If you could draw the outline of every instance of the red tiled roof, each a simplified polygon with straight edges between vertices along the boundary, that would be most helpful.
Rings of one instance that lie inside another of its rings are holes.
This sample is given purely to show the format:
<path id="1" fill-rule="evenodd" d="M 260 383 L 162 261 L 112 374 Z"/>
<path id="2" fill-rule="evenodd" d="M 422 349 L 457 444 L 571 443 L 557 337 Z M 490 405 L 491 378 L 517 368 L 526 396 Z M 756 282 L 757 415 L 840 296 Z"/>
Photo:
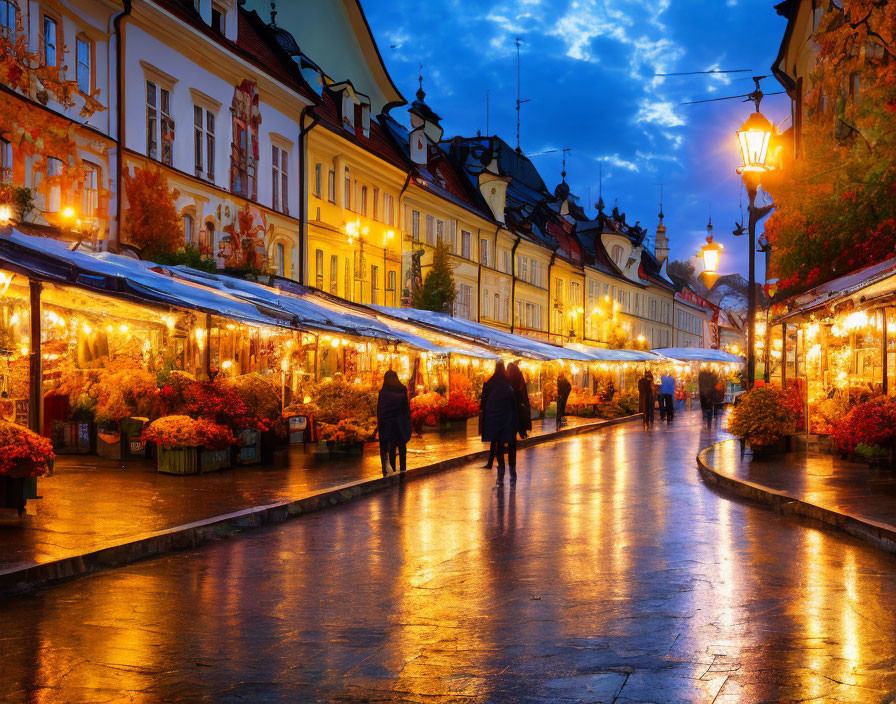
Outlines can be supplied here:
<path id="1" fill-rule="evenodd" d="M 355 127 L 353 132 L 344 126 L 332 91 L 325 88 L 319 98 L 313 112 L 327 128 L 375 155 L 405 171 L 410 167 L 403 155 L 395 149 L 389 139 L 375 119 L 371 116 L 369 138 L 363 135 L 360 117 L 356 112 Z"/>

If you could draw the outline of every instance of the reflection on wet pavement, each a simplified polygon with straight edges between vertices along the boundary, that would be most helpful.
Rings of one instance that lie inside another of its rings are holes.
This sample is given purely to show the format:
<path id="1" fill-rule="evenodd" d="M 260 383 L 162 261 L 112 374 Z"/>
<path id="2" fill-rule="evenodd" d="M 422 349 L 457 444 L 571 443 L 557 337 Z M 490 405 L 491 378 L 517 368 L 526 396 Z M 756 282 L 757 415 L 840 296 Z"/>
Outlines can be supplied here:
<path id="1" fill-rule="evenodd" d="M 474 466 L 431 477 L 339 507 L 207 547 L 90 577 L 0 604 L 0 700 L 15 702 L 236 702 L 738 702 L 882 702 L 896 689 L 896 558 L 842 536 L 807 528 L 767 511 L 728 500 L 701 484 L 693 457 L 715 437 L 698 427 L 696 414 L 648 432 L 630 424 L 521 452 L 519 485 L 496 491 L 493 474 Z"/>

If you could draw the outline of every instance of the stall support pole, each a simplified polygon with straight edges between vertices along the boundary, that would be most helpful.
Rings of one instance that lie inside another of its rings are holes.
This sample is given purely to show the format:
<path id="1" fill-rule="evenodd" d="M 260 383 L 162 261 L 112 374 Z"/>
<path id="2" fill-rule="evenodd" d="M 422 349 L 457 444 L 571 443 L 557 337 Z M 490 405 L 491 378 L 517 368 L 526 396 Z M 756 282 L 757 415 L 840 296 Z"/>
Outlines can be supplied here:
<path id="1" fill-rule="evenodd" d="M 211 346 L 212 342 L 211 335 L 211 315 L 206 313 L 205 322 L 205 372 L 208 380 L 211 381 L 213 379 L 211 371 Z"/>
<path id="2" fill-rule="evenodd" d="M 880 311 L 882 318 L 882 389 L 884 396 L 888 395 L 888 361 L 887 357 L 888 339 L 887 316 L 887 309 L 883 307 Z"/>
<path id="3" fill-rule="evenodd" d="M 782 372 L 781 376 L 782 380 L 782 389 L 786 390 L 787 386 L 787 324 L 782 322 Z"/>
<path id="4" fill-rule="evenodd" d="M 29 376 L 29 402 L 28 423 L 29 429 L 36 433 L 41 434 L 42 417 L 42 369 L 41 346 L 41 298 L 42 286 L 41 282 L 34 280 L 29 280 L 30 296 L 30 353 Z"/>

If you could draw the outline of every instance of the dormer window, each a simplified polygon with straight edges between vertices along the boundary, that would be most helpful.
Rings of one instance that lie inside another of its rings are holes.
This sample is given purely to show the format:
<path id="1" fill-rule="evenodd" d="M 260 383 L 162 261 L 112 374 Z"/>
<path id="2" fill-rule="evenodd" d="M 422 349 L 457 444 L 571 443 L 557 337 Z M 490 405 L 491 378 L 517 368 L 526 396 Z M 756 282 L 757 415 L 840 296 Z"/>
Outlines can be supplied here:
<path id="1" fill-rule="evenodd" d="M 217 34 L 224 35 L 224 15 L 221 9 L 217 6 L 213 6 L 211 14 L 211 27 Z"/>
<path id="2" fill-rule="evenodd" d="M 622 266 L 622 260 L 624 255 L 624 251 L 621 245 L 614 245 L 612 249 L 612 258 L 615 264 L 621 268 Z"/>
<path id="3" fill-rule="evenodd" d="M 342 118 L 344 125 L 347 129 L 354 130 L 354 119 L 355 107 L 353 98 L 350 91 L 346 89 L 342 93 Z"/>
<path id="4" fill-rule="evenodd" d="M 361 110 L 361 120 L 363 136 L 368 139 L 370 135 L 370 105 L 362 105 Z"/>

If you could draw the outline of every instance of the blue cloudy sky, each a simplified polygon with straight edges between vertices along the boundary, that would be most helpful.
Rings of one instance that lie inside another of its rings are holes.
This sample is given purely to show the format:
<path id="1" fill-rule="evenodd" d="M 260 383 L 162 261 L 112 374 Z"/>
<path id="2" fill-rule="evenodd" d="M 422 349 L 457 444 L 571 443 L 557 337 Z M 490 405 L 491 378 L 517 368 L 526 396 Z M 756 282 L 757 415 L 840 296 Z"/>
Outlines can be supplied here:
<path id="1" fill-rule="evenodd" d="M 390 72 L 405 97 L 411 100 L 417 87 L 418 64 L 422 62 L 427 101 L 442 117 L 446 135 L 472 135 L 486 128 L 486 90 L 490 95 L 490 131 L 515 143 L 516 56 L 513 37 L 521 36 L 522 97 L 530 100 L 522 108 L 521 146 L 528 155 L 568 147 L 567 181 L 593 212 L 602 164 L 604 201 L 611 207 L 616 199 L 630 222 L 638 220 L 652 231 L 657 221 L 660 182 L 664 184 L 664 210 L 674 259 L 692 256 L 703 242 L 710 207 L 717 238 L 727 249 L 721 270 L 746 272 L 746 244 L 729 234 L 740 215 L 741 190 L 734 133 L 752 108 L 739 100 L 689 106 L 681 101 L 747 93 L 753 88 L 748 74 L 656 78 L 656 73 L 713 69 L 749 69 L 766 75 L 778 49 L 786 22 L 774 12 L 772 1 L 746 0 L 477 0 L 363 0 L 363 7 Z M 789 99 L 783 95 L 766 97 L 762 111 L 776 124 L 789 127 Z M 561 154 L 551 153 L 532 157 L 550 187 L 560 179 Z M 772 78 L 762 84 L 767 93 L 781 88 Z"/>

